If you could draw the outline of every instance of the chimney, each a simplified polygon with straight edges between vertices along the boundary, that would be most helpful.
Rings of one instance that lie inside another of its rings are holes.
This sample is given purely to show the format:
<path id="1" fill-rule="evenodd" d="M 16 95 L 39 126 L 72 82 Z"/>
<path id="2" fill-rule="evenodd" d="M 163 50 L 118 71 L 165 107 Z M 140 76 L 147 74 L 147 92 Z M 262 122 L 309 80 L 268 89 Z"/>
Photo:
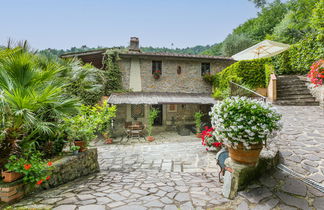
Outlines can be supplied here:
<path id="1" fill-rule="evenodd" d="M 137 37 L 132 37 L 131 36 L 130 41 L 129 51 L 135 51 L 140 52 L 139 43 L 139 38 Z"/>

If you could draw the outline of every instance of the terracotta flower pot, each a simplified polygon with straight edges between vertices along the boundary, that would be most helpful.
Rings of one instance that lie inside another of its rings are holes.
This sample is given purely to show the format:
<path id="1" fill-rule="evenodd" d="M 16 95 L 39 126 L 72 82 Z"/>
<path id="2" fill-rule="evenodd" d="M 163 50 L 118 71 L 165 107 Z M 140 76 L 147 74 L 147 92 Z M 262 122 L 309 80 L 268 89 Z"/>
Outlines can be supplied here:
<path id="1" fill-rule="evenodd" d="M 258 162 L 260 153 L 263 147 L 262 143 L 253 145 L 251 145 L 251 149 L 248 150 L 244 149 L 244 147 L 242 143 L 239 143 L 236 149 L 231 147 L 228 147 L 229 155 L 230 156 L 232 160 L 236 161 L 236 162 L 250 165 L 254 165 Z"/>
<path id="2" fill-rule="evenodd" d="M 4 182 L 13 182 L 17 180 L 23 176 L 22 174 L 15 172 L 3 171 L 5 172 L 2 172 L 3 183 Z"/>
<path id="3" fill-rule="evenodd" d="M 112 144 L 113 143 L 113 139 L 111 138 L 106 138 L 105 141 L 106 144 Z"/>
<path id="4" fill-rule="evenodd" d="M 79 146 L 80 147 L 79 152 L 84 152 L 86 149 L 86 142 L 84 141 L 74 141 L 74 145 L 77 146 Z"/>
<path id="5" fill-rule="evenodd" d="M 156 139 L 152 136 L 147 136 L 146 139 L 151 142 L 155 140 Z"/>

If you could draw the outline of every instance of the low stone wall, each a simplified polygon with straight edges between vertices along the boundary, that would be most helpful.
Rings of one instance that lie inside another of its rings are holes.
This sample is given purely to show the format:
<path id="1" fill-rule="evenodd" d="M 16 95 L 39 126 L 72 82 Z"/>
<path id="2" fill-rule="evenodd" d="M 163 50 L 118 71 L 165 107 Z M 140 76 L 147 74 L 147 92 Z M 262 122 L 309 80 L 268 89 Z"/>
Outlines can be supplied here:
<path id="1" fill-rule="evenodd" d="M 47 188 L 51 188 L 68 182 L 80 177 L 88 175 L 99 171 L 97 148 L 92 148 L 80 153 L 77 155 L 66 156 L 59 160 L 53 163 L 54 169 L 52 172 L 51 179 L 42 187 Z"/>
<path id="2" fill-rule="evenodd" d="M 256 179 L 275 168 L 279 162 L 279 151 L 278 146 L 274 143 L 272 143 L 262 149 L 259 160 L 256 166 L 251 166 L 243 164 L 237 163 L 230 158 L 225 159 L 225 164 L 230 170 L 225 171 L 223 190 L 223 195 L 228 198 L 234 199 L 238 191 L 243 190 L 251 181 Z"/>
<path id="3" fill-rule="evenodd" d="M 309 83 L 308 85 L 307 83 L 308 88 L 313 96 L 315 97 L 318 102 L 319 100 L 320 107 L 323 108 L 324 108 L 324 85 L 322 85 L 317 87 L 313 84 Z"/>
<path id="4" fill-rule="evenodd" d="M 43 184 L 42 184 L 41 188 L 31 188 L 30 186 L 23 184 L 22 179 L 16 181 L 11 183 L 6 183 L 0 182 L 0 201 L 6 203 L 15 201 L 30 193 L 31 192 L 43 189 L 47 189 L 52 188 L 71 181 L 80 177 L 88 175 L 100 171 L 99 166 L 98 159 L 97 148 L 92 148 L 76 155 L 65 156 L 58 160 L 53 163 L 53 168 L 51 175 L 51 179 Z M 1 202 L 0 205 L 1 208 Z"/>

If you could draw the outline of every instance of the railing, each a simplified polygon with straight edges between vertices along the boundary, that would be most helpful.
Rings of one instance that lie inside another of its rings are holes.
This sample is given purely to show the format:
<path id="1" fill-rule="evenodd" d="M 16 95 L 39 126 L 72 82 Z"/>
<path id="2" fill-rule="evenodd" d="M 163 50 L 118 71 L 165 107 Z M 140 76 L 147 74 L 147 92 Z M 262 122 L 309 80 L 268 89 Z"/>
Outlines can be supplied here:
<path id="1" fill-rule="evenodd" d="M 265 103 L 266 101 L 266 97 L 256 92 L 245 87 L 234 82 L 230 81 L 230 86 L 231 96 L 244 96 L 255 99 L 264 101 Z"/>

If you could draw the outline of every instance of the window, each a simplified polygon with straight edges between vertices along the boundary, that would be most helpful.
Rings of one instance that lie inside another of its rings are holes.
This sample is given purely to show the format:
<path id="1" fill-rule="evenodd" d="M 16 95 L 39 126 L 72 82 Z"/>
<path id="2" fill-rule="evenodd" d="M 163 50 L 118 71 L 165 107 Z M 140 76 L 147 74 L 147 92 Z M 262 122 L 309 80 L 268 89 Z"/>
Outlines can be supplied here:
<path id="1" fill-rule="evenodd" d="M 205 75 L 206 74 L 210 74 L 210 63 L 202 63 L 201 66 L 201 76 Z"/>
<path id="2" fill-rule="evenodd" d="M 175 104 L 169 104 L 168 107 L 168 112 L 177 112 L 177 105 Z"/>
<path id="3" fill-rule="evenodd" d="M 162 74 L 162 61 L 152 61 L 152 73 L 153 75 L 155 71 L 160 71 L 160 74 Z"/>
<path id="4" fill-rule="evenodd" d="M 139 118 L 143 118 L 144 116 L 144 105 L 140 104 L 141 105 L 131 105 L 131 114 L 132 118 L 136 119 Z"/>

